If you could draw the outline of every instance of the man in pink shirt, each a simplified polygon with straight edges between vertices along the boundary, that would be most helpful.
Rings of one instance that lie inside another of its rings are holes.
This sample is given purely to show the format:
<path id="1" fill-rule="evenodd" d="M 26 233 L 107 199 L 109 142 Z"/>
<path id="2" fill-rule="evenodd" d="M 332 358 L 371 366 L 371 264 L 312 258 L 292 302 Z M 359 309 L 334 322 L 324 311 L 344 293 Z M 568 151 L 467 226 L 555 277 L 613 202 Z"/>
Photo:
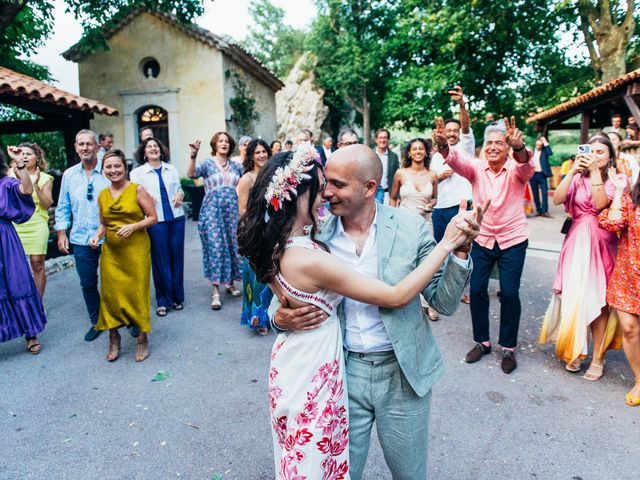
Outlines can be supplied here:
<path id="1" fill-rule="evenodd" d="M 474 363 L 492 351 L 489 333 L 489 304 L 488 285 L 490 274 L 497 261 L 499 271 L 501 296 L 499 344 L 502 348 L 502 371 L 510 374 L 517 366 L 515 355 L 521 310 L 519 288 L 528 242 L 529 230 L 522 202 L 526 185 L 535 172 L 532 151 L 525 146 L 522 134 L 516 127 L 514 116 L 511 121 L 499 122 L 486 128 L 480 159 L 462 157 L 447 145 L 443 120 L 437 118 L 434 133 L 434 142 L 452 170 L 469 180 L 472 185 L 474 204 L 479 205 L 490 199 L 491 203 L 484 217 L 480 232 L 472 246 L 471 257 L 474 265 L 470 283 L 471 311 L 475 345 L 466 356 L 466 363 Z"/>

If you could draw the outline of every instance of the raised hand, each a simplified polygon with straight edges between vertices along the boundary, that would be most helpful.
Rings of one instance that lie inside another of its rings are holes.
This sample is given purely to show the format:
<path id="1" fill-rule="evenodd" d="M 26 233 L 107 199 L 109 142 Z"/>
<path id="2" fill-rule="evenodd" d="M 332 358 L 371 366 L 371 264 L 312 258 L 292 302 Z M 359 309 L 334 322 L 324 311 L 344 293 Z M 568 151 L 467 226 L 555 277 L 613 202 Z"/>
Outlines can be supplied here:
<path id="1" fill-rule="evenodd" d="M 8 146 L 7 149 L 8 154 L 11 159 L 16 163 L 20 161 L 22 156 L 22 149 L 18 147 L 14 146 Z"/>
<path id="2" fill-rule="evenodd" d="M 435 127 L 432 135 L 434 144 L 438 150 L 442 150 L 448 148 L 448 145 L 445 133 L 445 128 L 444 121 L 442 117 L 435 117 Z"/>
<path id="3" fill-rule="evenodd" d="M 504 119 L 507 133 L 506 134 L 506 143 L 510 146 L 515 150 L 519 150 L 524 147 L 523 134 L 516 126 L 515 116 L 511 116 L 509 121 L 509 117 Z"/>
<path id="4" fill-rule="evenodd" d="M 460 105 L 464 105 L 464 93 L 462 87 L 458 85 L 456 85 L 454 90 L 450 90 L 450 92 L 456 92 L 451 94 L 451 99 Z"/>
<path id="5" fill-rule="evenodd" d="M 197 155 L 201 145 L 201 140 L 197 140 L 189 144 L 190 152 L 190 158 L 195 159 Z"/>
<path id="6" fill-rule="evenodd" d="M 617 190 L 624 190 L 628 185 L 628 179 L 625 173 L 617 173 L 614 167 L 609 167 L 608 172 L 608 177 L 616 189 Z"/>

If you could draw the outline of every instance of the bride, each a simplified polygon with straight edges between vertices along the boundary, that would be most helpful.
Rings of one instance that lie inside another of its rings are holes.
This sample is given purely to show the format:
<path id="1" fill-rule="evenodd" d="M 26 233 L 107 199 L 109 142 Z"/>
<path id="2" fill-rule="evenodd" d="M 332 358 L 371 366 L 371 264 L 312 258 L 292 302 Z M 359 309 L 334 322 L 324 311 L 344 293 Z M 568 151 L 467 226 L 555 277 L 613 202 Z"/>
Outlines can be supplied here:
<path id="1" fill-rule="evenodd" d="M 251 191 L 246 213 L 240 220 L 238 231 L 240 253 L 247 258 L 259 281 L 268 284 L 279 298 L 285 297 L 292 308 L 312 304 L 325 311 L 329 318 L 317 329 L 282 333 L 277 338 L 272 350 L 269 377 L 269 394 L 276 474 L 277 479 L 349 479 L 348 441 L 349 431 L 342 334 L 336 309 L 344 297 L 386 308 L 400 308 L 412 301 L 439 270 L 449 253 L 467 240 L 462 215 L 454 218 L 448 226 L 443 239 L 417 268 L 394 286 L 352 270 L 331 254 L 327 246 L 314 239 L 318 229 L 318 210 L 321 206 L 325 180 L 317 152 L 312 147 L 303 147 L 297 151 L 278 154 L 265 165 Z"/>

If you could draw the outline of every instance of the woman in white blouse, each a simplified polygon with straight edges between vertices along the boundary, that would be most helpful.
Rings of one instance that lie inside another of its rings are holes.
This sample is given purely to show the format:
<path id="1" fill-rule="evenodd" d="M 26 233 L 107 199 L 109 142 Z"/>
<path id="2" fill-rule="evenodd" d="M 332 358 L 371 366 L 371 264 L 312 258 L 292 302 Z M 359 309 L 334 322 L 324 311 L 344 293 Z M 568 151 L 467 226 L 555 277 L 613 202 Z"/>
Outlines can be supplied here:
<path id="1" fill-rule="evenodd" d="M 168 150 L 157 138 L 147 138 L 139 144 L 136 154 L 141 165 L 133 170 L 130 175 L 132 182 L 143 186 L 154 199 L 159 222 L 149 228 L 148 232 L 151 242 L 151 253 L 157 305 L 156 314 L 160 316 L 166 316 L 170 306 L 176 310 L 182 310 L 184 301 L 184 254 L 185 218 L 182 204 L 184 197 L 177 169 L 169 163 Z"/>

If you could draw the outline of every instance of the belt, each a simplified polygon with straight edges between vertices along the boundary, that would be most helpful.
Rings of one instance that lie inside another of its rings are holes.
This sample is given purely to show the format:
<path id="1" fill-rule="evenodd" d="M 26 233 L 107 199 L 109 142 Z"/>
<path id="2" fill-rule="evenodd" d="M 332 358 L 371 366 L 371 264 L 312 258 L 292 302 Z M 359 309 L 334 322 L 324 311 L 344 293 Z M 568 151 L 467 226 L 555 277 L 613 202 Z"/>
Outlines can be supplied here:
<path id="1" fill-rule="evenodd" d="M 348 351 L 347 356 L 361 359 L 371 361 L 379 361 L 395 357 L 395 353 L 392 349 L 388 351 L 367 353 Z"/>

